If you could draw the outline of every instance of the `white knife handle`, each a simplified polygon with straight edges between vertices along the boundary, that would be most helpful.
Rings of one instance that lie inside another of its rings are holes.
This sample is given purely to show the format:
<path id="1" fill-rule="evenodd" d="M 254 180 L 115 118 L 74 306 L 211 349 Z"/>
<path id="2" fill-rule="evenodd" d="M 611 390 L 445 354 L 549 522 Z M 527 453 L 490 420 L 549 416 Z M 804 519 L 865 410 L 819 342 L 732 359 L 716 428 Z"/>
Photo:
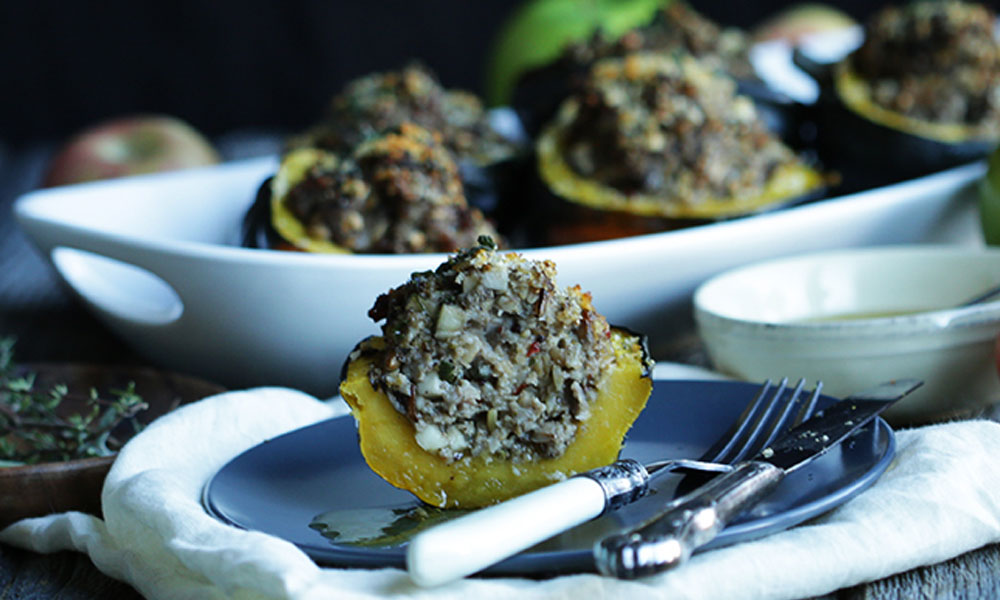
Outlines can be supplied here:
<path id="1" fill-rule="evenodd" d="M 444 523 L 416 535 L 409 543 L 406 556 L 407 569 L 414 582 L 422 586 L 435 586 L 475 573 L 520 551 L 600 515 L 609 507 L 616 507 L 632 501 L 644 493 L 648 475 L 642 465 L 630 459 L 625 459 L 609 466 L 586 473 Z"/>
<path id="2" fill-rule="evenodd" d="M 741 515 L 769 493 L 784 477 L 784 470 L 764 461 L 748 461 L 739 464 L 731 471 L 718 476 L 690 493 L 667 505 L 664 511 L 631 530 L 605 538 L 594 545 L 594 558 L 598 571 L 605 575 L 625 579 L 643 577 L 673 568 L 686 561 L 695 549 L 709 542 L 733 519 Z"/>

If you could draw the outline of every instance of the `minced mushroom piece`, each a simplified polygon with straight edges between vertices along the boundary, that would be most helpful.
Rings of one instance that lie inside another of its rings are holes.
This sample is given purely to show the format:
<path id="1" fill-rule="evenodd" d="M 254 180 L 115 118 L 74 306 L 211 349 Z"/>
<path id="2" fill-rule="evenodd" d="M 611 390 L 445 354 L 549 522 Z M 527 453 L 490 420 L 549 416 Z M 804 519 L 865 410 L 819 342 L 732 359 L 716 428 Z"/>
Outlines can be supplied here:
<path id="1" fill-rule="evenodd" d="M 590 296 L 578 287 L 558 289 L 554 262 L 528 260 L 517 254 L 496 252 L 490 240 L 483 238 L 479 246 L 457 253 L 435 270 L 417 273 L 406 283 L 379 297 L 369 314 L 375 321 L 386 320 L 382 328 L 385 348 L 370 372 L 372 386 L 385 392 L 397 410 L 414 423 L 418 445 L 451 461 L 467 456 L 501 457 L 519 462 L 559 456 L 573 440 L 580 423 L 588 418 L 599 380 L 616 359 L 608 322 L 592 308 Z"/>
<path id="2" fill-rule="evenodd" d="M 305 178 L 290 189 L 284 202 L 289 211 L 304 224 L 310 237 L 331 242 L 353 252 L 382 253 L 450 252 L 473 245 L 480 235 L 500 236 L 479 210 L 468 206 L 456 163 L 437 135 L 415 125 L 404 124 L 358 146 L 350 156 L 341 160 L 331 153 L 330 160 L 317 163 L 306 174 Z"/>
<path id="3" fill-rule="evenodd" d="M 664 202 L 696 203 L 708 199 L 748 197 L 758 195 L 776 166 L 799 162 L 794 153 L 767 130 L 750 98 L 737 94 L 734 79 L 707 69 L 690 55 L 639 53 L 616 59 L 605 59 L 595 64 L 581 91 L 576 96 L 578 109 L 561 140 L 565 160 L 578 174 L 624 192 L 662 198 Z"/>
<path id="4" fill-rule="evenodd" d="M 889 6 L 874 15 L 866 24 L 865 42 L 850 58 L 851 64 L 861 77 L 870 82 L 873 100 L 881 106 L 911 116 L 936 122 L 982 124 L 986 130 L 1000 133 L 1000 48 L 995 33 L 996 15 L 984 5 L 948 0 L 925 0 L 898 6 Z"/>
<path id="5" fill-rule="evenodd" d="M 312 146 L 340 153 L 348 152 L 360 143 L 404 123 L 413 123 L 441 134 L 444 145 L 460 160 L 470 160 L 478 164 L 491 164 L 513 156 L 517 149 L 515 143 L 501 136 L 492 126 L 479 98 L 466 91 L 444 89 L 430 70 L 420 64 L 412 64 L 400 70 L 370 74 L 352 81 L 332 100 L 325 120 L 306 133 L 289 142 L 292 147 Z"/>

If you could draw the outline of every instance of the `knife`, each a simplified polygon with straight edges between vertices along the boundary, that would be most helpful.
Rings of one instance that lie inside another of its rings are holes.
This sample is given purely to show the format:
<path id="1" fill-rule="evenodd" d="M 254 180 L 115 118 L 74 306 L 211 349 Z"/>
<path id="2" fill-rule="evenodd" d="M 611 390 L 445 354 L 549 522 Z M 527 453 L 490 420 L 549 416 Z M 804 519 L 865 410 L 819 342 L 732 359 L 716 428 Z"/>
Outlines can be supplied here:
<path id="1" fill-rule="evenodd" d="M 435 586 L 477 572 L 532 545 L 632 501 L 642 494 L 649 476 L 642 464 L 631 459 L 622 460 L 431 528 L 416 535 L 407 546 L 406 563 L 411 579 L 420 586 Z M 712 540 L 727 522 L 735 518 L 775 487 L 789 470 L 759 457 L 732 467 L 686 461 L 703 470 L 712 467 L 727 472 L 664 507 L 662 511 L 633 530 L 601 540 L 593 550 L 599 572 L 623 578 L 637 577 L 681 563 L 695 548 Z M 885 408 L 921 385 L 918 380 L 898 380 L 842 400 L 800 425 L 763 452 L 773 460 L 786 459 L 794 468 L 793 454 L 803 463 L 821 454 L 870 421 Z M 783 446 L 780 442 L 808 432 L 820 432 Z M 716 525 L 706 527 L 703 520 L 710 517 Z M 669 529 L 666 519 L 676 524 L 677 529 Z M 666 558 L 671 548 L 674 553 L 672 561 Z"/>
<path id="2" fill-rule="evenodd" d="M 786 433 L 752 459 L 736 464 L 732 470 L 716 477 L 690 493 L 667 504 L 659 513 L 632 529 L 600 540 L 594 547 L 595 564 L 600 574 L 625 579 L 633 579 L 658 573 L 679 566 L 699 547 L 711 541 L 728 523 L 742 515 L 764 498 L 790 473 L 803 467 L 839 444 L 895 402 L 920 386 L 923 382 L 913 379 L 900 379 L 839 401 Z"/>

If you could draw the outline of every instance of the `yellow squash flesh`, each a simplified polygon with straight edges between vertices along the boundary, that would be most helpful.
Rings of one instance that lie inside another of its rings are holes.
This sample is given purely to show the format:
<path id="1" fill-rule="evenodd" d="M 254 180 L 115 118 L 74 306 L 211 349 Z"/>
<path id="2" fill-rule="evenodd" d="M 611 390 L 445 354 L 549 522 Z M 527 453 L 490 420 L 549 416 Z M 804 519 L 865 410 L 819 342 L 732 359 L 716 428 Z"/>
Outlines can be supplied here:
<path id="1" fill-rule="evenodd" d="M 426 451 L 416 443 L 414 427 L 406 417 L 395 409 L 386 394 L 371 387 L 369 376 L 372 358 L 363 354 L 350 361 L 340 390 L 358 422 L 361 451 L 370 468 L 392 485 L 408 490 L 428 504 L 445 508 L 475 508 L 502 501 L 587 470 L 611 463 L 617 458 L 625 435 L 644 407 L 653 387 L 646 369 L 641 338 L 613 328 L 612 337 L 616 355 L 616 365 L 606 373 L 598 384 L 598 397 L 592 405 L 590 418 L 579 426 L 576 437 L 560 457 L 530 462 L 516 462 L 483 456 L 469 457 L 450 463 L 437 454 Z M 379 347 L 381 340 L 376 338 L 372 341 Z"/>
<path id="2" fill-rule="evenodd" d="M 838 96 L 845 106 L 855 113 L 879 125 L 915 136 L 949 144 L 964 143 L 977 140 L 996 141 L 993 137 L 984 133 L 982 125 L 953 122 L 936 122 L 907 115 L 878 105 L 872 97 L 872 86 L 851 68 L 848 61 L 843 61 L 835 66 L 834 75 L 834 83 Z"/>
<path id="3" fill-rule="evenodd" d="M 306 177 L 310 168 L 317 164 L 326 163 L 332 165 L 339 159 L 333 154 L 316 148 L 303 148 L 291 152 L 283 159 L 280 167 L 271 184 L 271 224 L 282 238 L 300 250 L 316 253 L 350 254 L 350 250 L 325 239 L 321 239 L 310 236 L 304 225 L 286 206 L 285 200 L 291 189 Z"/>
<path id="4" fill-rule="evenodd" d="M 565 104 L 557 121 L 543 132 L 536 144 L 539 176 L 552 192 L 566 201 L 598 210 L 641 218 L 645 217 L 679 219 L 715 219 L 735 217 L 762 211 L 799 200 L 822 189 L 826 183 L 825 176 L 801 161 L 777 166 L 759 193 L 742 196 L 710 198 L 693 203 L 682 197 L 663 197 L 647 194 L 626 194 L 597 180 L 589 179 L 575 172 L 563 156 L 562 130 L 574 119 L 578 107 L 574 100 Z"/>

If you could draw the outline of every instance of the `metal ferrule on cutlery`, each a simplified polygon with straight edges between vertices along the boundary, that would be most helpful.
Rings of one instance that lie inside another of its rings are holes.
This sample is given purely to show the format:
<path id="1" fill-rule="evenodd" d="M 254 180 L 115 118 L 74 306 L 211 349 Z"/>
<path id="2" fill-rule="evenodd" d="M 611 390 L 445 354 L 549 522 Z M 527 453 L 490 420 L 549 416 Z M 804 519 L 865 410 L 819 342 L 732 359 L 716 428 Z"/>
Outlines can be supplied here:
<path id="1" fill-rule="evenodd" d="M 653 574 L 673 567 L 685 561 L 696 548 L 710 542 L 733 519 L 743 513 L 746 507 L 755 504 L 774 489 L 786 475 L 782 469 L 766 462 L 748 461 L 735 466 L 729 473 L 711 480 L 696 491 L 667 505 L 666 511 L 633 530 L 608 537 L 596 544 L 594 550 L 595 564 L 601 574 L 626 579 L 632 579 Z"/>
<path id="2" fill-rule="evenodd" d="M 592 480 L 598 484 L 603 492 L 605 500 L 602 513 L 620 508 L 636 501 L 647 493 L 653 480 L 659 475 L 682 470 L 709 473 L 722 473 L 731 471 L 734 467 L 730 465 L 687 459 L 675 459 L 660 461 L 645 465 L 633 459 L 619 459 L 614 463 L 574 475 Z"/>
<path id="3" fill-rule="evenodd" d="M 646 493 L 652 475 L 640 462 L 630 459 L 622 459 L 612 464 L 589 471 L 494 506 L 473 512 L 420 533 L 411 540 L 407 549 L 407 567 L 413 581 L 424 586 L 433 586 L 473 573 L 534 544 L 599 516 L 605 512 L 635 501 Z M 491 541 L 487 546 L 481 542 L 487 539 Z M 662 469 L 670 466 L 656 465 Z"/>
<path id="4" fill-rule="evenodd" d="M 669 504 L 635 529 L 600 540 L 594 547 L 595 564 L 601 573 L 622 578 L 640 577 L 674 567 L 686 560 L 695 549 L 713 539 L 723 527 L 765 497 L 790 472 L 826 451 L 875 417 L 882 410 L 920 385 L 916 380 L 900 380 L 841 401 L 787 432 L 751 460 L 727 466 L 690 460 L 663 461 L 646 466 L 632 459 L 623 459 L 491 507 L 474 512 L 419 533 L 409 544 L 406 557 L 408 571 L 415 582 L 424 586 L 438 585 L 479 571 L 500 560 L 613 509 L 632 502 L 646 493 L 651 477 L 680 467 L 724 473 Z"/>
<path id="5" fill-rule="evenodd" d="M 746 512 L 766 496 L 791 472 L 808 464 L 838 444 L 896 401 L 921 385 L 918 380 L 898 380 L 843 400 L 785 434 L 751 460 L 736 464 L 732 470 L 711 480 L 691 493 L 667 504 L 660 512 L 633 529 L 607 537 L 594 545 L 595 566 L 602 574 L 627 579 L 642 577 L 668 570 L 684 562 L 697 548 L 710 542 L 726 525 Z"/>
<path id="6" fill-rule="evenodd" d="M 621 459 L 612 464 L 597 468 L 578 475 L 576 477 L 586 477 L 597 483 L 603 492 L 605 500 L 602 513 L 632 503 L 647 493 L 650 475 L 645 466 L 633 459 Z"/>

